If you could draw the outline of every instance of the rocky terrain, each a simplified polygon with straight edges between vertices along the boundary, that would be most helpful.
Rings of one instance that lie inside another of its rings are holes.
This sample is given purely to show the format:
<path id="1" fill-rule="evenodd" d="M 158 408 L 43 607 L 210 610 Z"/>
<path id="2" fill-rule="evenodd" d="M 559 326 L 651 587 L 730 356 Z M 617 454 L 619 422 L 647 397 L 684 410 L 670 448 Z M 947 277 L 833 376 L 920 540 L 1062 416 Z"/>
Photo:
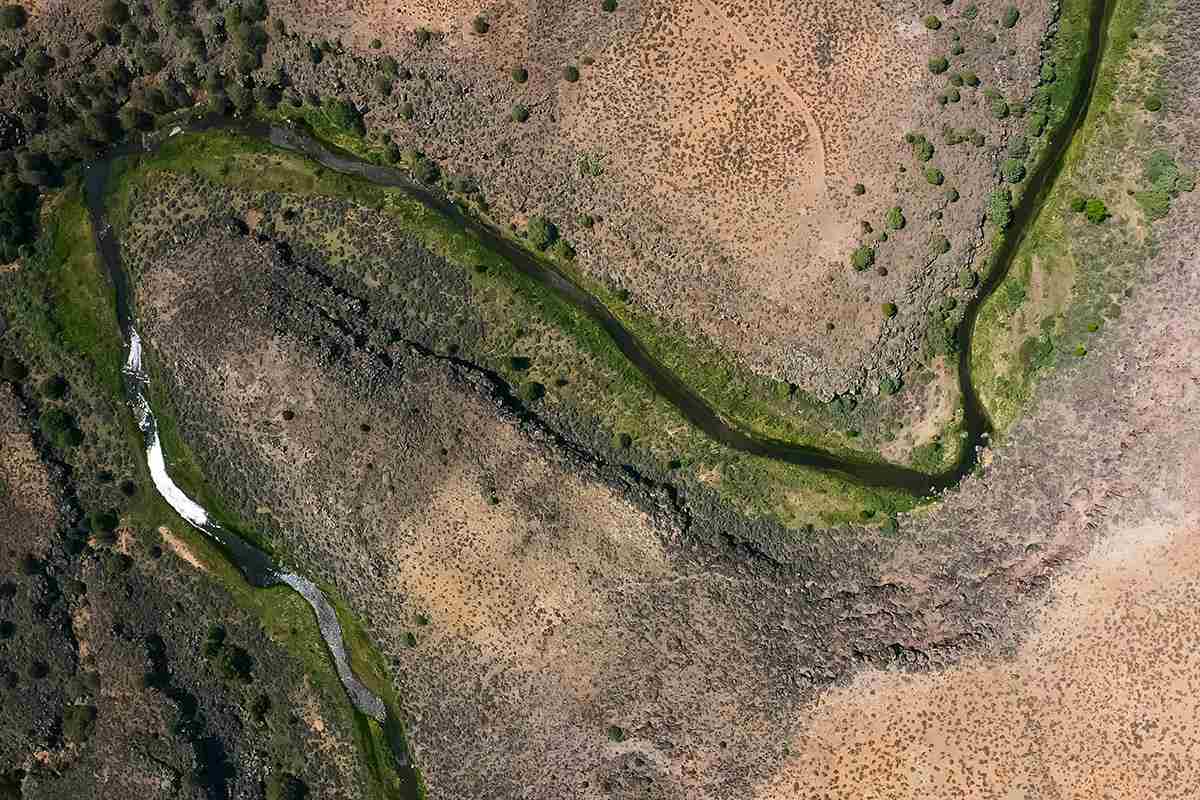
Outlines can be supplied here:
<path id="1" fill-rule="evenodd" d="M 790 527 L 733 506 L 720 490 L 741 462 L 673 464 L 604 417 L 604 368 L 579 357 L 568 327 L 539 295 L 491 282 L 490 261 L 446 238 L 415 235 L 411 207 L 260 149 L 237 150 L 215 135 L 194 144 L 213 157 L 188 160 L 177 151 L 122 162 L 109 209 L 125 253 L 173 475 L 278 558 L 331 590 L 386 664 L 428 797 L 1057 797 L 1117 790 L 1123 798 L 1188 797 L 1199 730 L 1191 697 L 1200 430 L 1199 203 L 1185 185 L 1200 157 L 1200 102 L 1191 84 L 1200 18 L 1168 1 L 1121 2 L 1098 102 L 1034 231 L 1058 224 L 1000 292 L 985 397 L 1003 397 L 1014 420 L 969 477 L 934 503 L 866 524 Z M 46 200 L 44 229 L 3 272 L 0 528 L 23 532 L 0 540 L 0 694 L 15 715 L 0 726 L 0 796 L 391 797 L 297 598 L 249 591 L 224 559 L 156 502 L 109 373 L 120 357 L 108 293 L 71 188 Z M 920 178 L 931 191 L 874 252 L 886 275 L 837 264 L 835 280 L 967 296 L 958 261 L 922 263 L 908 237 L 978 217 L 1002 150 L 1010 159 L 1020 113 L 990 111 L 1052 81 L 1036 48 L 1053 8 L 906 7 L 899 23 L 881 7 L 762 33 L 731 19 L 785 11 L 624 2 L 568 11 L 422 5 L 387 14 L 378 8 L 271 7 L 263 70 L 287 63 L 293 92 L 340 93 L 367 108 L 366 127 L 427 151 L 455 181 L 470 170 L 494 219 L 591 213 L 573 192 L 580 156 L 611 146 L 599 174 L 586 162 L 596 233 L 563 224 L 581 275 L 631 291 L 632 305 L 698 329 L 759 369 L 793 368 L 783 294 L 768 323 L 705 329 L 706 304 L 673 269 L 714 256 L 701 285 L 759 304 L 739 280 L 803 243 L 774 244 L 765 260 L 738 242 L 769 242 L 776 221 L 753 218 L 754 198 L 731 190 L 721 199 L 733 224 L 694 241 L 679 230 L 705 227 L 699 207 L 676 201 L 661 223 L 644 209 L 758 174 L 764 193 L 796 191 L 797 176 L 774 184 L 780 153 L 748 146 L 742 159 L 671 159 L 713 143 L 679 136 L 640 164 L 613 132 L 630 123 L 590 94 L 645 61 L 646 49 L 687 55 L 704 32 L 748 59 L 716 93 L 734 97 L 755 79 L 784 94 L 812 77 L 787 54 L 808 46 L 820 65 L 857 23 L 879 32 L 852 66 L 851 95 L 869 91 L 872 59 L 907 41 L 888 86 L 908 109 L 904 65 L 922 67 L 919 92 L 933 89 L 924 61 L 962 25 L 965 56 L 986 52 L 1006 96 L 917 106 L 914 129 L 943 113 L 994 114 L 979 162 L 916 134 L 892 153 L 871 138 L 842 150 L 812 133 L 855 125 L 814 105 L 781 136 L 806 145 L 795 169 L 832 187 L 868 146 L 884 164 L 903 151 L 895 193 Z M 866 348 L 890 370 L 922 351 L 912 311 L 882 325 L 905 346 Z M 820 356 L 829 391 L 861 373 L 851 336 Z M 1004 394 L 1032 337 L 1058 343 L 1020 394 Z M 956 205 L 924 174 L 925 163 L 971 176 Z M 837 195 L 839 213 L 883 216 L 872 181 L 864 194 Z M 385 53 L 398 54 L 395 79 L 423 89 L 368 88 Z M 529 133 L 489 160 L 498 125 Z M 685 98 L 688 85 L 644 82 L 632 91 Z M 528 90 L 546 93 L 521 124 L 510 109 Z M 577 82 L 560 70 L 570 53 L 589 55 Z M 50 26 L 38 12 L 6 42 Z M 344 42 L 312 50 L 307 40 L 340 30 Z M 623 415 L 657 420 L 653 397 Z M 833 330 L 868 324 L 847 310 Z M 510 66 L 519 55 L 529 75 L 515 83 Z M 977 221 L 962 247 L 986 241 Z M 1009 35 L 1025 37 L 1001 65 Z M 912 290 L 923 314 L 934 295 Z"/>

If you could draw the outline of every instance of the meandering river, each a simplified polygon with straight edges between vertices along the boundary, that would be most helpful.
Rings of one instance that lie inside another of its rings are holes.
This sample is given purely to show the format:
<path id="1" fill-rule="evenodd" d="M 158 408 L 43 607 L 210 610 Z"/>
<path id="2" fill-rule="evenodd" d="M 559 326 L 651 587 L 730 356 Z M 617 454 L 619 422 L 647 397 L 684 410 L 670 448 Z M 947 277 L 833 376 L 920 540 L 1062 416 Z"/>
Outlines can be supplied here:
<path id="1" fill-rule="evenodd" d="M 990 432 L 989 419 L 971 379 L 971 349 L 974 326 L 980 307 L 1002 282 L 1063 165 L 1064 155 L 1087 112 L 1101 60 L 1113 0 L 1095 0 L 1090 18 L 1084 80 L 1080 82 L 1062 123 L 1056 128 L 1039 163 L 1029 177 L 1013 215 L 1012 226 L 957 331 L 959 384 L 963 399 L 966 442 L 956 466 L 934 476 L 899 465 L 858 460 L 748 432 L 722 418 L 713 407 L 645 349 L 639 340 L 596 298 L 569 277 L 461 210 L 442 194 L 414 182 L 402 171 L 373 164 L 328 146 L 299 130 L 250 121 L 207 118 L 186 126 L 189 131 L 229 129 L 313 159 L 329 169 L 400 190 L 450 218 L 508 260 L 510 264 L 586 314 L 606 332 L 619 349 L 659 394 L 675 405 L 690 423 L 730 448 L 756 455 L 841 474 L 855 482 L 925 495 L 953 486 L 973 469 Z M 287 585 L 300 594 L 312 608 L 342 684 L 356 710 L 384 725 L 391 750 L 400 765 L 409 765 L 402 728 L 381 699 L 354 675 L 337 615 L 322 591 L 308 579 L 274 562 L 272 558 L 214 520 L 209 513 L 174 482 L 168 473 L 153 411 L 148 400 L 149 379 L 143 363 L 142 344 L 131 313 L 129 281 L 121 262 L 119 244 L 105 217 L 105 195 L 112 159 L 153 149 L 160 140 L 150 139 L 117 147 L 106 160 L 88 167 L 86 186 L 96 245 L 116 290 L 117 315 L 129 349 L 124 369 L 130 405 L 145 437 L 146 456 L 155 488 L 183 519 L 217 543 L 254 587 Z"/>

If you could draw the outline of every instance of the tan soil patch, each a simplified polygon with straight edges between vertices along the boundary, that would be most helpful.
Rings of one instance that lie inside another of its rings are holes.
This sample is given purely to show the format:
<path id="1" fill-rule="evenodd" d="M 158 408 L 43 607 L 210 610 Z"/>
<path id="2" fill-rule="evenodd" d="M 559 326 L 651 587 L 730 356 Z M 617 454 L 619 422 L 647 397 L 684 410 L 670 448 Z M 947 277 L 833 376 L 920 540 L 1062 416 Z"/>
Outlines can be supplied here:
<path id="1" fill-rule="evenodd" d="M 199 559 L 185 542 L 174 534 L 165 526 L 160 526 L 157 531 L 168 548 L 184 561 L 193 567 L 204 572 L 209 572 L 208 567 Z"/>
<path id="2" fill-rule="evenodd" d="M 1193 645 L 1200 633 L 1200 513 L 1176 507 L 1171 515 L 1124 529 L 1095 551 L 1074 574 L 1062 580 L 1035 633 L 1009 662 L 972 663 L 938 674 L 871 673 L 829 694 L 816 705 L 810 725 L 789 744 L 793 754 L 774 781 L 755 795 L 761 798 L 854 798 L 858 800 L 944 797 L 999 798 L 1119 797 L 1128 800 L 1187 797 L 1200 778 L 1200 763 L 1194 758 L 1200 737 L 1200 700 L 1193 689 L 1200 673 L 1200 654 Z"/>
<path id="3" fill-rule="evenodd" d="M 942 433 L 943 428 L 955 415 L 960 400 L 958 388 L 956 365 L 948 362 L 945 357 L 937 357 L 930 366 L 934 376 L 912 407 L 904 416 L 905 426 L 895 440 L 880 447 L 880 452 L 886 459 L 902 463 L 910 456 L 913 448 L 927 443 Z M 946 442 L 947 449 L 956 443 Z"/>

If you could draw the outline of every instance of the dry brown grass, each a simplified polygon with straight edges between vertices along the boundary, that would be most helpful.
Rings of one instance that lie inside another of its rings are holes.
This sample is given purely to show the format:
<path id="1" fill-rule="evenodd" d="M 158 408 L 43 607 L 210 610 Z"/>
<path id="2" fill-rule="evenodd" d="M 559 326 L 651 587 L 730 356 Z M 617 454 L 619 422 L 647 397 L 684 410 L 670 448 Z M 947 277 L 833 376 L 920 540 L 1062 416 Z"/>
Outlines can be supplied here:
<path id="1" fill-rule="evenodd" d="M 1200 774 L 1194 754 L 1200 745 L 1200 705 L 1192 688 L 1200 671 L 1200 657 L 1191 644 L 1200 633 L 1200 514 L 1179 504 L 1122 531 L 1055 587 L 1056 599 L 1044 610 L 1034 632 L 1011 660 L 975 661 L 937 675 L 869 674 L 821 698 L 803 732 L 791 742 L 792 756 L 774 780 L 754 795 L 760 798 L 841 798 L 902 800 L 933 797 L 990 798 L 1120 797 L 1135 800 L 1189 796 Z"/>

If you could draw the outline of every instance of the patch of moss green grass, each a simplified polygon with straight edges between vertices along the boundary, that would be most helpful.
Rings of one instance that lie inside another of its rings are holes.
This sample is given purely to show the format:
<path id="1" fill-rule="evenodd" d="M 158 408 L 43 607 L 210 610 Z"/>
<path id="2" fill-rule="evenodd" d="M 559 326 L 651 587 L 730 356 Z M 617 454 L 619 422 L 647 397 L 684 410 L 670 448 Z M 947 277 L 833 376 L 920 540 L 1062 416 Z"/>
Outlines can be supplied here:
<path id="1" fill-rule="evenodd" d="M 1148 26 L 1164 12 L 1165 0 L 1115 0 L 1097 80 L 1086 117 L 1067 150 L 1063 169 L 1021 246 L 1004 281 L 979 311 L 974 339 L 972 369 L 977 388 L 999 438 L 1017 420 L 1030 398 L 1039 376 L 1064 354 L 1073 354 L 1087 336 L 1097 333 L 1108 294 L 1125 276 L 1113 274 L 1116 265 L 1130 254 L 1121 242 L 1107 239 L 1105 248 L 1082 238 L 1093 234 L 1069 211 L 1071 199 L 1101 162 L 1124 163 L 1128 157 L 1116 157 L 1137 125 L 1139 84 L 1154 84 L 1156 64 L 1151 57 L 1131 57 L 1134 29 L 1142 30 L 1139 47 L 1150 42 Z M 1062 5 L 1061 31 L 1053 52 L 1060 76 L 1051 86 L 1060 124 L 1071 95 L 1085 77 L 1081 71 L 1092 0 L 1065 0 Z M 1035 284 L 1041 288 L 1036 296 L 1024 297 L 1024 290 Z"/>

